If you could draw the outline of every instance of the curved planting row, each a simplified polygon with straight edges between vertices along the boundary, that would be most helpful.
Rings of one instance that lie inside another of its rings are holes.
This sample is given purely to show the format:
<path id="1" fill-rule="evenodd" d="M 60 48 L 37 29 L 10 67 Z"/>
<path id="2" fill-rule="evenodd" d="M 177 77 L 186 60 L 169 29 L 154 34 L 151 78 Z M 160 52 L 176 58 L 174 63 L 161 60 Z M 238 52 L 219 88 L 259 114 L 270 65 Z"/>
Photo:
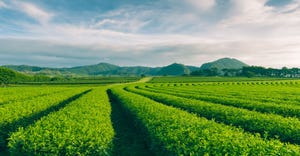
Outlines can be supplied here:
<path id="1" fill-rule="evenodd" d="M 293 104 L 300 105 L 299 101 L 300 97 L 296 96 L 300 94 L 300 90 L 298 88 L 284 87 L 272 87 L 268 86 L 268 87 L 263 86 L 256 87 L 258 86 L 245 86 L 241 87 L 233 86 L 226 86 L 222 85 L 218 86 L 184 86 L 186 85 L 180 86 L 166 86 L 162 85 L 158 88 L 165 89 L 170 89 L 179 90 L 183 92 L 187 92 L 197 94 L 215 96 L 224 96 L 232 98 L 237 98 L 250 100 L 254 100 L 264 102 L 274 102 L 279 104 L 283 103 L 288 104 Z M 150 87 L 152 86 L 150 85 L 146 85 Z M 157 88 L 159 87 L 155 87 L 153 88 Z"/>
<path id="2" fill-rule="evenodd" d="M 68 88 L 64 87 L 23 87 L 25 88 L 19 87 L 15 87 L 17 88 L 0 88 L 0 105 L 6 103 L 10 103 L 21 100 L 24 100 L 36 98 L 37 96 L 41 96 L 50 94 L 61 91 L 68 90 Z"/>
<path id="3" fill-rule="evenodd" d="M 35 124 L 24 129 L 23 128 L 12 134 L 9 140 L 9 145 L 11 154 L 16 155 L 22 154 L 29 155 L 110 155 L 112 150 L 112 141 L 114 136 L 114 132 L 110 118 L 111 109 L 108 97 L 105 90 L 106 89 L 96 89 L 84 95 L 78 99 L 68 104 L 67 106 L 60 110 L 42 118 L 37 122 Z"/>
<path id="4" fill-rule="evenodd" d="M 0 150 L 6 146 L 6 140 L 10 132 L 15 131 L 18 127 L 27 126 L 34 122 L 34 121 L 56 109 L 75 99 L 76 98 L 85 91 L 88 89 L 85 88 L 75 88 L 77 89 L 70 90 L 63 93 L 58 93 L 52 94 L 47 96 L 37 97 L 33 99 L 22 101 L 18 101 L 8 104 L 0 106 Z"/>
<path id="5" fill-rule="evenodd" d="M 274 82 L 278 82 L 278 84 L 281 84 L 299 83 L 299 81 L 295 80 L 279 78 L 267 78 L 259 77 L 255 78 L 239 77 L 206 77 L 188 76 L 189 77 L 184 76 L 178 77 L 180 76 L 169 76 L 165 77 L 164 76 L 160 77 L 155 77 L 149 82 L 152 83 L 197 83 L 201 82 L 222 83 L 251 83 L 257 83 L 262 84 Z"/>
<path id="6" fill-rule="evenodd" d="M 227 98 L 226 95 L 218 97 L 211 96 L 205 95 L 188 93 L 182 92 L 179 90 L 171 90 L 155 88 L 141 86 L 139 87 L 150 91 L 151 91 L 169 94 L 173 95 L 187 98 L 200 100 L 224 105 L 232 106 L 245 109 L 258 111 L 264 113 L 272 113 L 280 115 L 287 117 L 295 117 L 300 118 L 300 106 L 298 105 L 286 105 L 282 104 L 282 105 L 270 103 L 266 103 L 248 100 L 237 99 L 233 98 Z"/>
<path id="7" fill-rule="evenodd" d="M 178 90 L 182 92 L 197 93 L 202 95 L 219 96 L 224 96 L 232 98 L 239 98 L 245 100 L 259 100 L 263 102 L 268 102 L 266 101 L 281 103 L 279 102 L 283 102 L 286 104 L 294 104 L 299 105 L 299 99 L 298 94 L 299 96 L 300 92 L 299 88 L 284 87 L 280 87 L 260 86 L 259 87 L 255 86 L 226 86 L 222 85 L 216 86 L 162 86 L 146 85 L 149 87 L 153 88 L 157 88 L 169 90 Z"/>
<path id="8" fill-rule="evenodd" d="M 278 86 L 274 87 L 275 86 L 242 86 L 244 87 L 236 86 L 226 86 L 222 85 L 218 86 L 184 86 L 186 85 L 180 86 L 166 86 L 161 85 L 159 88 L 168 90 L 169 89 L 176 90 L 180 90 L 181 92 L 185 92 L 204 95 L 217 96 L 224 96 L 232 98 L 237 98 L 245 100 L 245 99 L 250 100 L 254 100 L 264 102 L 270 102 L 280 104 L 284 103 L 285 104 L 289 104 L 300 105 L 299 101 L 300 99 L 298 96 L 300 92 L 299 88 L 295 88 Z M 148 85 L 146 85 L 150 87 L 152 86 Z M 157 88 L 159 87 L 155 87 L 153 88 Z"/>
<path id="9" fill-rule="evenodd" d="M 299 147 L 282 143 L 280 141 L 274 140 L 269 141 L 262 139 L 258 136 L 246 133 L 239 129 L 221 124 L 208 120 L 178 109 L 164 105 L 139 95 L 125 91 L 121 87 L 110 89 L 116 100 L 117 100 L 121 103 L 123 108 L 134 118 L 138 125 L 145 134 L 147 134 L 149 144 L 157 155 L 270 155 L 274 154 L 283 155 L 295 155 L 300 154 Z"/>
<path id="10" fill-rule="evenodd" d="M 155 84 L 166 83 L 172 83 L 181 84 L 185 83 L 202 84 L 221 85 L 219 84 L 226 85 L 272 85 L 277 86 L 279 85 L 284 86 L 288 86 L 299 85 L 300 81 L 298 79 L 290 80 L 292 79 L 273 78 L 275 79 L 269 78 L 250 78 L 252 79 L 246 78 L 233 78 L 227 77 L 229 78 L 223 77 L 172 77 L 154 77 L 149 83 Z M 160 80 L 157 79 L 162 79 Z"/>
<path id="11" fill-rule="evenodd" d="M 151 88 L 163 90 L 174 91 L 183 92 L 181 93 L 197 94 L 203 96 L 218 97 L 222 96 L 223 97 L 239 100 L 247 102 L 255 100 L 259 103 L 271 103 L 281 105 L 285 105 L 298 106 L 300 105 L 299 101 L 300 99 L 298 96 L 300 92 L 299 88 L 295 89 L 285 90 L 282 89 L 284 88 L 276 88 L 276 91 L 274 88 L 266 87 L 265 86 L 263 90 L 261 87 L 250 87 L 252 88 L 246 87 L 236 87 L 216 86 L 210 87 L 180 86 L 176 87 L 160 86 L 147 85 L 146 84 L 147 88 Z"/>
<path id="12" fill-rule="evenodd" d="M 231 124 L 235 126 L 239 126 L 248 131 L 253 132 L 257 132 L 263 135 L 267 135 L 272 138 L 278 138 L 283 141 L 288 142 L 300 144 L 300 121 L 296 118 L 285 118 L 281 116 L 273 114 L 263 114 L 258 112 L 227 106 L 210 103 L 197 100 L 189 99 L 171 95 L 161 93 L 145 91 L 146 90 L 137 89 L 133 86 L 127 88 L 127 90 L 150 98 L 163 103 L 177 107 L 182 108 L 191 112 L 195 112 L 201 116 L 228 124 Z"/>

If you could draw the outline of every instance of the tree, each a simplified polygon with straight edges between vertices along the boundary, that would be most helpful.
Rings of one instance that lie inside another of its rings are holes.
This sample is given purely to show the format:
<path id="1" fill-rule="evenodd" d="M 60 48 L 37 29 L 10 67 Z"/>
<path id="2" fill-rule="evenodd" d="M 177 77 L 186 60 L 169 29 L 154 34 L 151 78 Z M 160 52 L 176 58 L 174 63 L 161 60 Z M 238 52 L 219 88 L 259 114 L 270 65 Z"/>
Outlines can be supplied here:
<path id="1" fill-rule="evenodd" d="M 16 76 L 16 73 L 15 72 L 11 70 L 6 68 L 0 67 L 0 83 L 3 84 L 8 84 L 15 80 Z"/>

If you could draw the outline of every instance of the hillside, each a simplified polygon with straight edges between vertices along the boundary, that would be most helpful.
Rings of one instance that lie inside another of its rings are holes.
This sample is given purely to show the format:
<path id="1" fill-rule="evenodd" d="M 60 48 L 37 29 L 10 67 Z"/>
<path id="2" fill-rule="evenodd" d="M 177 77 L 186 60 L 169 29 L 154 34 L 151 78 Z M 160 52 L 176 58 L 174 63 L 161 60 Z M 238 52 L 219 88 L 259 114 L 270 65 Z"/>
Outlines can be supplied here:
<path id="1" fill-rule="evenodd" d="M 23 65 L 11 65 L 1 66 L 3 67 L 11 69 L 17 73 L 25 75 L 28 81 L 55 81 L 55 79 L 66 80 L 70 78 L 96 76 L 124 77 L 149 76 L 180 76 L 184 75 L 197 76 L 231 76 L 229 77 L 239 76 L 254 77 L 252 76 L 265 77 L 292 77 L 290 78 L 300 77 L 300 69 L 296 68 L 290 68 L 292 69 L 285 68 L 279 69 L 267 68 L 254 66 L 250 66 L 236 59 L 230 58 L 224 58 L 211 62 L 205 63 L 200 67 L 190 66 L 182 64 L 176 63 L 161 67 L 130 66 L 119 66 L 107 63 L 101 63 L 92 65 L 80 66 L 68 68 L 54 68 L 33 66 Z"/>
<path id="2" fill-rule="evenodd" d="M 107 73 L 108 72 L 119 69 L 120 67 L 118 66 L 106 63 L 98 63 L 100 64 L 93 65 L 81 66 L 69 68 L 59 69 L 60 71 L 64 71 L 79 75 L 102 75 Z"/>
<path id="3" fill-rule="evenodd" d="M 168 66 L 162 67 L 145 67 L 141 66 L 123 67 L 107 63 L 101 63 L 93 65 L 81 66 L 80 66 L 68 68 L 54 68 L 42 67 L 22 65 L 7 65 L 3 67 L 5 67 L 17 71 L 25 73 L 34 74 L 40 74 L 54 76 L 61 75 L 65 75 L 88 76 L 132 76 L 149 75 L 153 76 L 160 75 L 179 75 L 188 74 L 192 71 L 198 70 L 199 68 L 198 67 L 190 66 L 186 66 L 182 64 L 179 64 L 175 63 Z"/>
<path id="4" fill-rule="evenodd" d="M 134 66 L 130 66 L 124 67 L 111 64 L 107 63 L 101 63 L 92 65 L 80 66 L 68 68 L 53 68 L 32 66 L 22 65 L 9 65 L 3 66 L 20 72 L 26 73 L 33 74 L 39 74 L 53 76 L 64 76 L 68 75 L 75 76 L 138 76 L 143 75 L 158 76 L 167 75 L 174 76 L 183 75 L 187 75 L 193 72 L 209 69 L 216 69 L 220 71 L 223 69 L 240 69 L 243 67 L 248 65 L 236 59 L 230 58 L 223 58 L 212 62 L 205 63 L 200 67 L 191 66 L 187 66 L 183 64 L 175 63 L 162 67 L 152 67 Z"/>
<path id="5" fill-rule="evenodd" d="M 161 70 L 156 74 L 159 75 L 180 75 L 189 74 L 191 72 L 189 68 L 182 64 L 174 63 L 172 64 L 161 68 Z"/>
<path id="6" fill-rule="evenodd" d="M 95 65 L 80 66 L 68 68 L 57 68 L 39 67 L 35 66 L 19 65 L 7 65 L 3 67 L 5 67 L 17 71 L 25 73 L 36 74 L 36 73 L 48 75 L 99 75 L 104 74 L 109 71 L 115 70 L 121 67 L 114 65 L 106 63 L 100 63 Z"/>
<path id="7" fill-rule="evenodd" d="M 212 62 L 206 63 L 203 64 L 200 68 L 200 70 L 211 69 L 215 68 L 219 70 L 226 69 L 240 69 L 244 67 L 245 66 L 250 66 L 236 59 L 232 58 L 223 58 Z"/>
<path id="8" fill-rule="evenodd" d="M 25 80 L 27 81 L 32 79 L 33 78 L 29 76 L 15 71 L 14 70 L 3 67 L 0 67 L 0 85 L 9 83 L 13 83 L 21 80 Z"/>

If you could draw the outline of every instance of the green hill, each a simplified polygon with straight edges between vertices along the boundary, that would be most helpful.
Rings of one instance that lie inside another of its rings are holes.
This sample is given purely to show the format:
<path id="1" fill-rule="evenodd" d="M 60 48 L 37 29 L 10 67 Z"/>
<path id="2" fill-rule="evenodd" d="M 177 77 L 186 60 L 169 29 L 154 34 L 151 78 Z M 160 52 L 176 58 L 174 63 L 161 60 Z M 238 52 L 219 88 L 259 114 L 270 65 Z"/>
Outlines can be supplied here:
<path id="1" fill-rule="evenodd" d="M 2 66 L 17 71 L 25 73 L 34 74 L 40 74 L 53 76 L 62 75 L 79 75 L 83 76 L 92 75 L 104 75 L 111 71 L 119 69 L 120 67 L 118 66 L 106 63 L 101 63 L 94 65 L 80 66 L 68 68 L 57 68 L 39 67 L 35 66 L 19 65 L 10 65 Z"/>
<path id="2" fill-rule="evenodd" d="M 118 66 L 106 63 L 100 63 L 95 65 L 80 66 L 76 67 L 68 68 L 58 69 L 61 71 L 63 71 L 73 73 L 79 75 L 105 75 L 107 72 L 115 70 L 121 68 Z"/>
<path id="3" fill-rule="evenodd" d="M 6 66 L 2 66 L 4 67 L 15 70 L 15 71 L 30 72 L 28 73 L 33 72 L 39 72 L 39 71 L 52 69 L 54 68 L 40 67 L 36 66 L 20 65 L 4 65 Z"/>
<path id="4" fill-rule="evenodd" d="M 132 76 L 149 75 L 153 76 L 158 75 L 179 75 L 188 74 L 192 71 L 198 70 L 199 68 L 198 67 L 190 66 L 186 66 L 182 64 L 179 64 L 175 63 L 168 66 L 162 67 L 145 67 L 141 66 L 123 67 L 107 63 L 100 63 L 98 64 L 92 65 L 80 66 L 68 68 L 54 68 L 42 67 L 22 65 L 7 65 L 2 67 L 4 67 L 15 70 L 23 73 L 34 74 L 38 74 L 52 76 L 62 76 L 66 75 L 79 76 Z"/>
<path id="5" fill-rule="evenodd" d="M 236 59 L 230 58 L 223 58 L 212 62 L 211 62 L 203 64 L 200 68 L 200 70 L 211 69 L 215 68 L 219 70 L 226 69 L 241 69 L 245 66 L 250 66 Z"/>
<path id="6" fill-rule="evenodd" d="M 172 64 L 161 68 L 161 70 L 156 74 L 159 75 L 172 75 L 172 76 L 176 75 L 180 75 L 189 74 L 191 72 L 189 68 L 182 64 L 174 63 Z"/>
<path id="7" fill-rule="evenodd" d="M 0 67 L 0 85 L 4 84 L 13 83 L 20 81 L 31 81 L 33 78 L 32 77 L 25 74 L 20 73 L 15 71 L 14 70 L 3 67 Z"/>

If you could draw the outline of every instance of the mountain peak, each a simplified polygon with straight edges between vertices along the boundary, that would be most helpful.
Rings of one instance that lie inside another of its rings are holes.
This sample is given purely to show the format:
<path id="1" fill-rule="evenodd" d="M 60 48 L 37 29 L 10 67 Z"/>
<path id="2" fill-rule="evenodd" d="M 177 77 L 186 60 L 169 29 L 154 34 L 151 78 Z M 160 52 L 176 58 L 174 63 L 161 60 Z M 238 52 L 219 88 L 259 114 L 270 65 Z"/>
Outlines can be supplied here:
<path id="1" fill-rule="evenodd" d="M 200 69 L 208 69 L 217 68 L 218 70 L 227 69 L 240 69 L 244 67 L 245 66 L 250 66 L 246 64 L 245 63 L 234 58 L 230 58 L 226 57 L 227 58 L 222 58 L 215 61 L 206 63 L 201 66 Z"/>
<path id="2" fill-rule="evenodd" d="M 158 73 L 158 75 L 181 75 L 188 74 L 190 73 L 190 69 L 184 65 L 182 64 L 177 63 L 173 63 L 169 65 L 161 68 L 161 69 Z"/>

